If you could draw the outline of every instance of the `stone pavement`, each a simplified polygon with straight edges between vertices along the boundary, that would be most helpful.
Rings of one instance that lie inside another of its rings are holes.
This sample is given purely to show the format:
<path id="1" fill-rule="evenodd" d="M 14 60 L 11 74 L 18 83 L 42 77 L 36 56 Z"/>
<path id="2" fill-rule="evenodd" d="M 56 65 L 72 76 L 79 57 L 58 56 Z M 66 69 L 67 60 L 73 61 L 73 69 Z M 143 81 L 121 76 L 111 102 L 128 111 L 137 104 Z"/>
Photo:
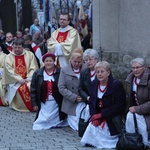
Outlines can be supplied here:
<path id="1" fill-rule="evenodd" d="M 82 147 L 80 144 L 80 137 L 78 137 L 78 133 L 70 128 L 68 127 L 62 128 L 58 128 L 47 130 L 36 131 L 32 130 L 32 126 L 36 113 L 28 113 L 18 112 L 13 110 L 8 107 L 0 107 L 0 150 L 96 150 L 96 148 L 88 147 Z"/>

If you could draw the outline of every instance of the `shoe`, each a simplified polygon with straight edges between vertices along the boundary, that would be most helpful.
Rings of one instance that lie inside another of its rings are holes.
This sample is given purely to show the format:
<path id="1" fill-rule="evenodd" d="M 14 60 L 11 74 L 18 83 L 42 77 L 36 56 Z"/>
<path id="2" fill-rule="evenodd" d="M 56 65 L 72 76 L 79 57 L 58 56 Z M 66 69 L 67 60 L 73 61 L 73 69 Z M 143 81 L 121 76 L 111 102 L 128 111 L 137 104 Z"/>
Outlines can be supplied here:
<path id="1" fill-rule="evenodd" d="M 85 144 L 86 147 L 95 147 L 93 145 L 89 144 Z"/>

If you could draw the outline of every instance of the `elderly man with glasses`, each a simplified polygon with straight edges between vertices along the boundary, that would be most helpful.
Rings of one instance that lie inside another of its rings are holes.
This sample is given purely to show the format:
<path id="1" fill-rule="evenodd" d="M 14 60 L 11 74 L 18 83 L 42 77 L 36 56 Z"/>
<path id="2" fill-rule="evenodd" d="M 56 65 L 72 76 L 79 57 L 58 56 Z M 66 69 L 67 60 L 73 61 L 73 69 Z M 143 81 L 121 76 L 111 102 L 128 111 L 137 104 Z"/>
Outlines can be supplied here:
<path id="1" fill-rule="evenodd" d="M 51 37 L 48 41 L 48 51 L 54 53 L 57 57 L 58 63 L 56 64 L 61 66 L 60 67 L 66 66 L 69 62 L 69 59 L 72 52 L 75 48 L 81 48 L 81 43 L 79 35 L 77 30 L 70 26 L 69 27 L 70 20 L 70 16 L 67 14 L 61 14 L 59 20 L 59 22 L 60 28 L 56 30 L 53 32 Z"/>

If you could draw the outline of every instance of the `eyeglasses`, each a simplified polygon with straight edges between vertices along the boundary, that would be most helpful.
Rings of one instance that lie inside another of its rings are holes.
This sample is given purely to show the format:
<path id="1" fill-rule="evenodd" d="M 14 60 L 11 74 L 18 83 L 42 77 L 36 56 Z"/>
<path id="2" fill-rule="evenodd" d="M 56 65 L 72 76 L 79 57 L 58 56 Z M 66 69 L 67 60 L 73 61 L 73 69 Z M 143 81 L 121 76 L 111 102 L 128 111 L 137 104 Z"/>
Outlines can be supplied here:
<path id="1" fill-rule="evenodd" d="M 132 70 L 136 70 L 135 69 L 137 70 L 143 67 L 144 66 L 135 66 L 137 67 L 132 67 Z"/>
<path id="2" fill-rule="evenodd" d="M 109 71 L 103 70 L 99 71 L 96 71 L 96 74 L 103 74 Z"/>

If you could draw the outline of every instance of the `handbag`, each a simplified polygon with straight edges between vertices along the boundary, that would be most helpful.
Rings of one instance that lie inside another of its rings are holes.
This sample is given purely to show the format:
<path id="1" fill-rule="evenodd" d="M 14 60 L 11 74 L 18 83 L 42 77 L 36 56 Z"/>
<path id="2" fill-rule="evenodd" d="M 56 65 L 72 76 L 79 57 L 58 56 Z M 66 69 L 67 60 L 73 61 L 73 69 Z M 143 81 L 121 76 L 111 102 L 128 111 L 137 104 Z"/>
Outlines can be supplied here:
<path id="1" fill-rule="evenodd" d="M 123 120 L 123 115 L 119 114 L 119 115 L 113 117 L 112 120 L 112 121 L 114 124 L 119 133 L 121 133 L 123 128 L 124 123 Z"/>
<path id="2" fill-rule="evenodd" d="M 121 135 L 120 134 L 119 139 L 116 145 L 116 149 L 119 150 L 142 150 L 144 149 L 144 145 L 142 141 L 142 135 L 138 133 L 138 129 L 137 124 L 136 117 L 135 113 L 133 113 L 134 123 L 135 129 L 135 133 L 130 133 L 126 132 L 125 125 L 124 125 Z"/>
<path id="3" fill-rule="evenodd" d="M 80 114 L 78 126 L 78 133 L 79 137 L 82 137 L 89 123 L 89 119 L 86 123 L 85 120 L 82 118 L 81 118 L 83 110 L 87 107 L 85 106 L 82 110 Z"/>
<path id="4" fill-rule="evenodd" d="M 124 121 L 123 114 L 121 114 L 114 116 L 112 119 L 112 121 L 116 128 L 119 133 L 121 133 L 124 125 Z M 115 103 L 115 99 L 113 94 L 112 99 L 113 103 Z M 116 80 L 114 80 L 113 83 L 113 88 L 114 86 L 114 82 L 116 82 Z"/>

